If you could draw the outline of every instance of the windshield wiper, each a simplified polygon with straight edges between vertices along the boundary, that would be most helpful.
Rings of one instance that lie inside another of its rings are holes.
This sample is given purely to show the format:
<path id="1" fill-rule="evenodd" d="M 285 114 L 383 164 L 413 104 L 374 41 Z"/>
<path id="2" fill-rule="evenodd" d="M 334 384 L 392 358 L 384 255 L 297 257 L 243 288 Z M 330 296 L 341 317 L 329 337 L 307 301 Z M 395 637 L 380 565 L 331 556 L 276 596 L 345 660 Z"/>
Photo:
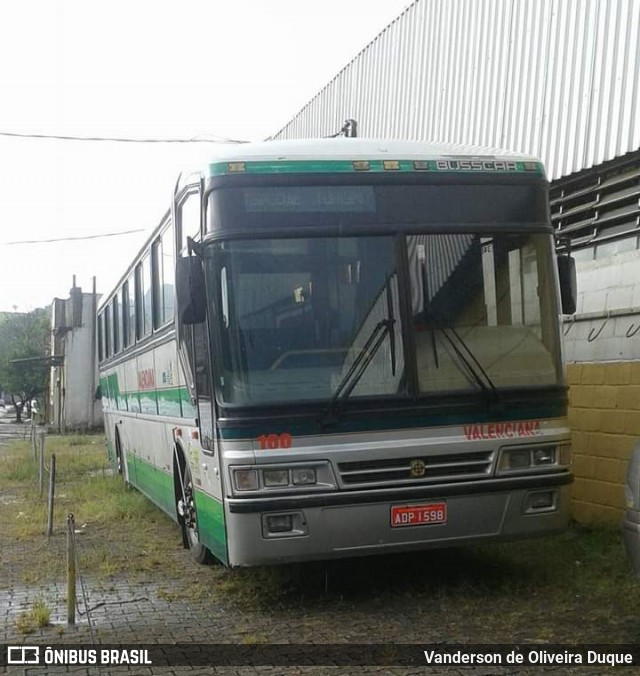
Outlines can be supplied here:
<path id="1" fill-rule="evenodd" d="M 355 387 L 360 380 L 382 344 L 387 334 L 392 336 L 395 319 L 388 318 L 380 321 L 374 328 L 361 351 L 351 365 L 347 373 L 343 376 L 327 406 L 324 410 L 321 420 L 324 425 L 335 421 L 332 416 L 338 408 L 338 403 L 342 400 L 348 398 Z M 392 350 L 392 371 L 395 376 L 395 350 Z"/>
<path id="2" fill-rule="evenodd" d="M 471 378 L 479 387 L 485 395 L 491 395 L 496 401 L 499 398 L 497 389 L 482 365 L 456 330 L 456 329 L 450 326 L 446 327 L 439 326 L 437 328 L 446 339 Z M 450 332 L 455 337 L 459 344 L 456 343 L 448 332 Z"/>
<path id="3" fill-rule="evenodd" d="M 362 377 L 381 346 L 386 336 L 389 335 L 389 343 L 392 376 L 396 376 L 396 347 L 394 326 L 396 322 L 394 314 L 392 291 L 389 276 L 385 284 L 387 299 L 387 317 L 376 324 L 366 341 L 362 349 L 340 381 L 322 414 L 321 423 L 325 425 L 336 422 L 333 415 L 337 411 L 339 402 L 347 399 Z"/>
<path id="4" fill-rule="evenodd" d="M 393 299 L 392 297 L 390 280 L 388 278 L 386 283 L 387 299 L 387 317 L 386 321 L 390 323 L 387 330 L 389 336 L 390 344 L 390 356 L 391 360 L 392 376 L 396 376 L 396 355 L 395 332 L 393 328 L 395 321 L 393 306 Z"/>

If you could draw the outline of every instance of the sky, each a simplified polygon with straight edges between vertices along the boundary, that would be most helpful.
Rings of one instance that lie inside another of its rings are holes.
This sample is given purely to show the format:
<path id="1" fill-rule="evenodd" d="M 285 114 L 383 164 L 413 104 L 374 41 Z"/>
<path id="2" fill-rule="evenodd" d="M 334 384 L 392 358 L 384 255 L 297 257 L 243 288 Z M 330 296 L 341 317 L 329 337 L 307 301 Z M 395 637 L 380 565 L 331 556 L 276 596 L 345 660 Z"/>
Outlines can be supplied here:
<path id="1" fill-rule="evenodd" d="M 125 143 L 15 138 L 2 133 L 154 139 L 232 139 L 260 141 L 276 133 L 358 53 L 410 4 L 411 0 L 184 0 L 177 2 L 130 0 L 99 3 L 94 0 L 24 0 L 0 3 L 0 311 L 28 311 L 68 296 L 74 274 L 77 285 L 90 292 L 95 275 L 98 292 L 109 292 L 168 206 L 178 173 L 216 153 L 215 144 Z M 101 235 L 131 230 L 142 231 L 107 238 Z"/>

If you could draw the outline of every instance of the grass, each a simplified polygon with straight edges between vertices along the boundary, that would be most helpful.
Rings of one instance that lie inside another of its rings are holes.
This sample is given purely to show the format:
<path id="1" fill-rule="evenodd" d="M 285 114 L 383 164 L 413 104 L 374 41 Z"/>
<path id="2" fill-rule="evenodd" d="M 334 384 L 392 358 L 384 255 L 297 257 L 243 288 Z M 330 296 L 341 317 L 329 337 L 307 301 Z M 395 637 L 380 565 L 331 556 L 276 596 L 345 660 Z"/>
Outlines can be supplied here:
<path id="1" fill-rule="evenodd" d="M 30 634 L 39 629 L 49 626 L 50 622 L 51 610 L 45 602 L 41 599 L 37 599 L 29 610 L 19 614 L 16 620 L 16 626 L 20 634 Z"/>
<path id="2" fill-rule="evenodd" d="M 53 580 L 64 576 L 66 561 L 65 549 L 68 513 L 74 513 L 78 564 L 82 573 L 104 578 L 132 572 L 141 573 L 149 572 L 166 562 L 166 539 L 169 532 L 175 543 L 179 542 L 178 530 L 167 517 L 138 492 L 127 487 L 119 476 L 113 476 L 108 461 L 103 437 L 86 435 L 65 437 L 47 436 L 45 456 L 49 466 L 51 453 L 56 455 L 56 487 L 54 517 L 54 535 L 48 545 L 44 539 L 47 520 L 46 487 L 42 498 L 39 493 L 37 465 L 29 442 L 17 442 L 0 454 L 0 493 L 4 498 L 0 503 L 0 520 L 9 539 L 16 544 L 13 548 L 3 545 L 0 551 L 0 564 L 10 567 L 24 557 L 24 549 L 34 553 L 39 566 L 20 566 L 22 582 L 31 584 Z"/>

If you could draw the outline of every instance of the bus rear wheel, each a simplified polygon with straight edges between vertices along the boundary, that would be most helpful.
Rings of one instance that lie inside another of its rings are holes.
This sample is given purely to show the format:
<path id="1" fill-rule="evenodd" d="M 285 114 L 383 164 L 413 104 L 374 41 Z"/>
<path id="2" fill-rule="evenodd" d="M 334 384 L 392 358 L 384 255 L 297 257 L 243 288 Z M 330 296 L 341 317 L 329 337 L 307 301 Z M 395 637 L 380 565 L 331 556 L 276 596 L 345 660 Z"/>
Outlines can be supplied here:
<path id="1" fill-rule="evenodd" d="M 191 550 L 191 554 L 195 561 L 202 564 L 211 562 L 212 558 L 210 552 L 200 541 L 198 526 L 198 521 L 195 500 L 195 493 L 189 465 L 185 462 L 182 466 L 181 479 L 181 489 L 177 504 L 177 511 L 182 532 L 183 538 L 183 544 Z"/>

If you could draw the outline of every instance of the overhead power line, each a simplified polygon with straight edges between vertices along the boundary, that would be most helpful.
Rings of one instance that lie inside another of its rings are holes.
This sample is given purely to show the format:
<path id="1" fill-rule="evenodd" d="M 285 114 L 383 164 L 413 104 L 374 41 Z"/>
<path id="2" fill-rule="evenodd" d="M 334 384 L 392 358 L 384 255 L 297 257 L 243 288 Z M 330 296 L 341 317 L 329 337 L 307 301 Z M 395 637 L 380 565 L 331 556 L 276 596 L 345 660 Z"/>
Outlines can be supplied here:
<path id="1" fill-rule="evenodd" d="M 142 232 L 145 232 L 145 229 L 133 229 L 131 230 L 123 231 L 91 235 L 79 236 L 74 236 L 58 238 L 31 240 L 26 240 L 6 242 L 1 242 L 0 245 L 8 246 L 15 245 L 49 243 L 67 241 L 86 240 L 119 236 Z"/>
<path id="2" fill-rule="evenodd" d="M 168 143 L 179 144 L 202 143 L 222 143 L 239 144 L 248 143 L 248 141 L 219 137 L 215 139 L 209 138 L 201 138 L 195 137 L 187 139 L 181 138 L 147 138 L 125 137 L 109 137 L 87 136 L 43 134 L 12 132 L 0 131 L 0 136 L 4 137 L 15 138 L 70 141 L 91 142 L 145 143 L 151 143 L 155 144 Z"/>

